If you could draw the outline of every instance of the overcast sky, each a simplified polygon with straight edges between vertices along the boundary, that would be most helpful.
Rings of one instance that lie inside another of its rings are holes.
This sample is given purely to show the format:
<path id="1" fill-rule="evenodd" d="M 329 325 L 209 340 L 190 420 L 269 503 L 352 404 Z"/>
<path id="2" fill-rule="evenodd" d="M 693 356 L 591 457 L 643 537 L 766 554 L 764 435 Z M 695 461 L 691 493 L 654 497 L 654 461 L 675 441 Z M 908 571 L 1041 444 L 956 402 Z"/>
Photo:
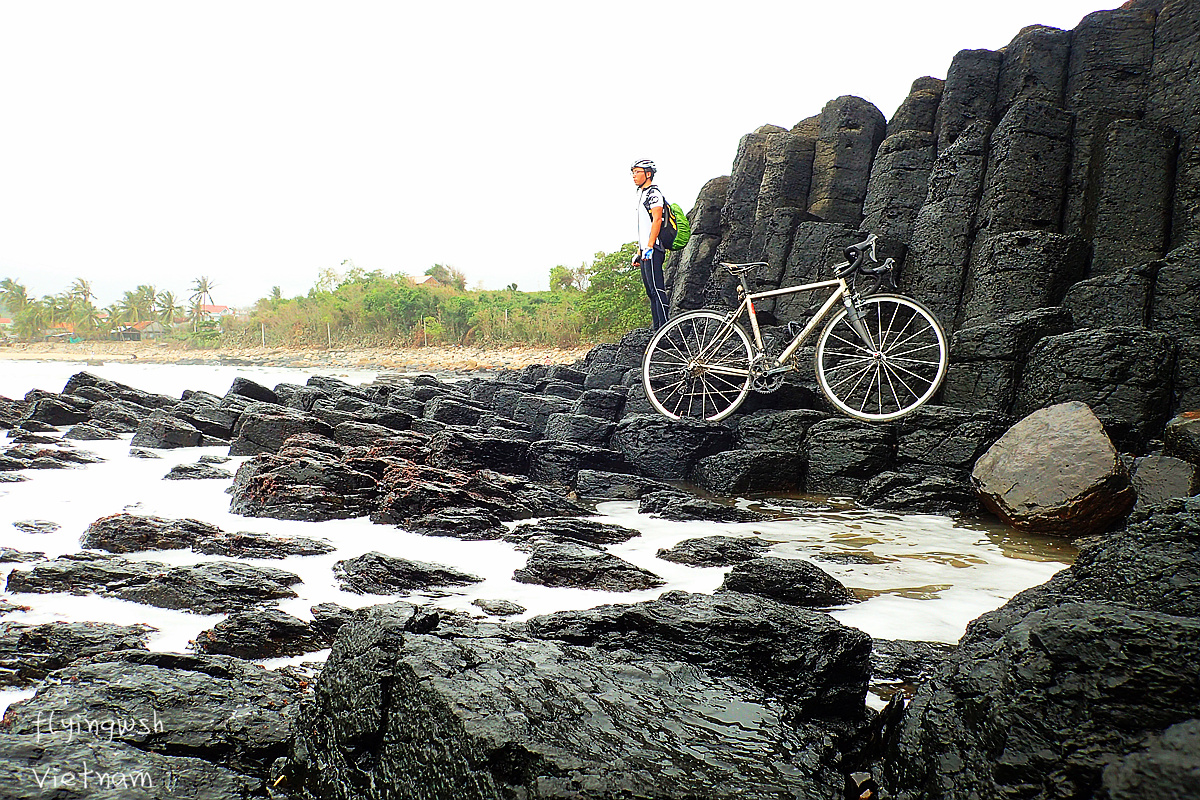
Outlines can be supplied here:
<path id="1" fill-rule="evenodd" d="M 1118 7 L 1117 0 L 1009 0 L 974 4 L 953 0 L 750 0 L 746 2 L 426 2 L 118 2 L 0 1 L 0 276 L 22 281 L 34 296 L 61 292 L 78 276 L 90 280 L 102 306 L 141 283 L 186 296 L 196 276 L 209 276 L 217 303 L 246 306 L 279 285 L 286 297 L 307 293 L 322 271 L 348 260 L 362 269 L 419 275 L 439 261 L 464 271 L 470 285 L 543 289 L 554 264 L 575 266 L 636 237 L 630 161 L 655 158 L 664 194 L 687 209 L 706 180 L 729 172 L 740 136 L 767 122 L 789 127 L 841 94 L 864 96 L 890 118 L 917 76 L 942 77 L 958 49 L 1002 47 L 1030 23 L 1072 28 L 1090 11 Z"/>

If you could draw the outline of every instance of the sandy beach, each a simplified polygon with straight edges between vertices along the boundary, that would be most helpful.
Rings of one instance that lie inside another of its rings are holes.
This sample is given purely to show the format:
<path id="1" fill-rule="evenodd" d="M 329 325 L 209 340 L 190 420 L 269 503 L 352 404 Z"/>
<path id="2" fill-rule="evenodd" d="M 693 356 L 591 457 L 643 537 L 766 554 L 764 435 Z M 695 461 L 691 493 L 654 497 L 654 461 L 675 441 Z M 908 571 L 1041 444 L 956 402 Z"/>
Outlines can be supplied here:
<path id="1" fill-rule="evenodd" d="M 167 364 L 215 364 L 310 368 L 378 369 L 448 371 L 469 371 L 491 369 L 518 369 L 533 364 L 572 363 L 588 352 L 589 347 L 563 349 L 526 347 L 498 348 L 469 347 L 304 349 L 258 348 L 199 350 L 182 348 L 173 342 L 135 342 L 19 343 L 0 347 L 0 360 L 57 361 L 77 361 L 95 364 L 130 361 Z"/>

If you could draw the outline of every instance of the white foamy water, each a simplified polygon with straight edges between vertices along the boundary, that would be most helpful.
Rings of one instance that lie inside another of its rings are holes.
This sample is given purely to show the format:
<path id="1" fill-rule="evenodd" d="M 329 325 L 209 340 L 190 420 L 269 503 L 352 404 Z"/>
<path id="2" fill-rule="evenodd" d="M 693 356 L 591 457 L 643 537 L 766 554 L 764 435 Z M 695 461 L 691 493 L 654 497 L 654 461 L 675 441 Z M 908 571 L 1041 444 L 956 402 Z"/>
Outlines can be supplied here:
<path id="1" fill-rule="evenodd" d="M 607 550 L 662 577 L 667 584 L 659 589 L 625 593 L 535 586 L 512 581 L 512 572 L 524 566 L 527 555 L 504 542 L 421 536 L 391 525 L 377 525 L 364 518 L 316 523 L 240 517 L 229 513 L 228 480 L 163 481 L 173 464 L 196 462 L 202 454 L 225 455 L 226 447 L 160 450 L 161 460 L 129 457 L 129 434 L 121 440 L 73 443 L 104 458 L 105 462 L 67 470 L 29 470 L 27 482 L 0 484 L 0 546 L 45 553 L 48 558 L 81 550 L 79 540 L 91 521 L 121 512 L 203 520 L 228 531 L 258 531 L 278 536 L 303 536 L 327 540 L 338 548 L 330 554 L 248 562 L 295 572 L 304 582 L 293 587 L 300 597 L 278 603 L 281 609 L 303 619 L 311 619 L 310 606 L 329 600 L 352 608 L 403 599 L 482 614 L 471 599 L 508 599 L 528 608 L 527 615 L 651 599 L 668 590 L 711 592 L 719 586 L 728 568 L 694 568 L 658 559 L 656 552 L 686 539 L 711 535 L 758 535 L 774 543 L 770 555 L 809 558 L 867 600 L 832 612 L 835 618 L 882 638 L 956 642 L 968 622 L 1026 588 L 1043 582 L 1074 558 L 1068 543 L 1022 535 L 1000 526 L 931 515 L 902 515 L 852 508 L 792 512 L 793 518 L 751 523 L 677 522 L 639 515 L 636 502 L 602 502 L 593 518 L 638 529 L 643 535 Z M 79 364 L 0 361 L 0 396 L 22 397 L 31 387 L 60 392 L 69 376 L 83 369 L 143 390 L 178 396 L 186 387 L 223 394 L 239 374 L 269 386 L 282 382 L 302 384 L 313 374 L 335 375 L 356 384 L 374 379 L 375 372 L 136 364 L 86 366 Z M 2 620 L 33 624 L 56 620 L 89 620 L 154 626 L 151 649 L 182 652 L 197 634 L 219 622 L 223 615 L 200 615 L 89 595 L 5 593 L 0 598 L 30 608 L 4 616 Z M 381 596 L 342 592 L 332 576 L 334 562 L 371 551 L 454 566 L 484 580 L 448 594 Z M 220 559 L 186 550 L 149 552 L 127 556 L 176 565 Z M 29 520 L 47 520 L 61 526 L 53 533 L 26 533 L 12 524 Z M 0 692 L 0 709 L 32 691 Z M 0 570 L 29 569 L 29 564 L 4 564 Z M 232 473 L 244 459 L 234 459 L 223 467 Z"/>

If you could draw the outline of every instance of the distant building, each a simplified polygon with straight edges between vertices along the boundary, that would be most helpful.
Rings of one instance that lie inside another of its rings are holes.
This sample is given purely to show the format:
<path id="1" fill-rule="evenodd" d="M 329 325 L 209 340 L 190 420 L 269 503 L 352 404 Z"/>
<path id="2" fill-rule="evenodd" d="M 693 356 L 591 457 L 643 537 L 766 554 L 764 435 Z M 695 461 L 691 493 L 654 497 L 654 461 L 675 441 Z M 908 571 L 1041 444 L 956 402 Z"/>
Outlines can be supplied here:
<path id="1" fill-rule="evenodd" d="M 439 281 L 434 277 L 430 275 L 428 276 L 423 276 L 416 278 L 412 278 L 414 285 L 419 286 L 423 286 L 433 288 L 443 286 L 442 282 Z"/>
<path id="2" fill-rule="evenodd" d="M 234 312 L 230 307 L 222 305 L 201 305 L 199 308 L 200 315 L 204 318 L 209 319 L 214 319 L 232 315 Z"/>

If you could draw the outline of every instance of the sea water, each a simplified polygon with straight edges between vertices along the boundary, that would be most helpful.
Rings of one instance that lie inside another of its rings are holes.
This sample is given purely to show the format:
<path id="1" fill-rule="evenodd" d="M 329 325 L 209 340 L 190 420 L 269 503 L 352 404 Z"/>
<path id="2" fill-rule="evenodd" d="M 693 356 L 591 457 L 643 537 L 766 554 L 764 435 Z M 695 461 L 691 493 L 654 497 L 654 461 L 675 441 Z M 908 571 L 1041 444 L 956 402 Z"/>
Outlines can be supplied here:
<path id="1" fill-rule="evenodd" d="M 809 559 L 853 590 L 862 601 L 831 611 L 834 617 L 879 638 L 955 642 L 970 620 L 999 606 L 1021 590 L 1043 582 L 1072 561 L 1075 552 L 1065 540 L 1018 533 L 994 520 L 899 514 L 858 508 L 846 499 L 822 498 L 820 503 L 797 503 L 765 498 L 738 500 L 740 506 L 775 515 L 767 521 L 735 523 L 661 520 L 638 512 L 636 502 L 600 502 L 591 518 L 636 529 L 642 535 L 607 550 L 664 578 L 664 587 L 626 593 L 529 585 L 511 579 L 528 557 L 508 542 L 421 536 L 394 525 L 375 525 L 365 518 L 316 522 L 247 518 L 229 513 L 229 479 L 170 481 L 162 479 L 175 464 L 196 462 L 201 455 L 226 455 L 227 448 L 159 449 L 160 459 L 131 457 L 128 433 L 120 440 L 72 443 L 105 459 L 100 463 L 65 470 L 28 470 L 25 482 L 0 484 L 0 546 L 43 553 L 49 558 L 80 551 L 80 537 L 94 520 L 119 512 L 201 520 L 227 530 L 319 538 L 337 548 L 326 555 L 243 560 L 291 571 L 304 581 L 293 587 L 299 597 L 278 603 L 283 612 L 311 620 L 310 606 L 329 601 L 353 608 L 402 599 L 482 615 L 471 599 L 507 599 L 528 609 L 516 619 L 555 611 L 653 599 L 665 591 L 713 592 L 730 568 L 697 568 L 661 560 L 656 553 L 686 539 L 713 535 L 758 536 L 772 543 L 771 555 Z M 186 388 L 223 394 L 239 375 L 271 387 L 282 382 L 302 384 L 313 374 L 338 377 L 352 383 L 371 382 L 377 372 L 203 365 L 102 364 L 0 361 L 0 396 L 21 397 L 31 388 L 60 392 L 69 377 L 82 370 L 147 391 L 177 396 Z M 194 638 L 224 617 L 163 609 L 92 595 L 5 593 L 0 598 L 30 609 L 8 614 L 0 620 L 32 625 L 55 620 L 148 624 L 155 629 L 148 644 L 154 650 L 185 651 Z M 483 579 L 467 587 L 383 597 L 342 592 L 333 576 L 334 563 L 372 551 L 451 566 Z M 221 558 L 184 550 L 134 553 L 126 556 L 178 566 Z M 32 520 L 51 521 L 60 527 L 50 533 L 26 533 L 12 523 Z M 0 710 L 33 691 L 0 691 Z M 32 564 L 0 564 L 3 575 Z M 233 473 L 244 458 L 235 458 L 223 467 Z M 320 660 L 328 653 L 317 653 L 296 660 Z"/>

